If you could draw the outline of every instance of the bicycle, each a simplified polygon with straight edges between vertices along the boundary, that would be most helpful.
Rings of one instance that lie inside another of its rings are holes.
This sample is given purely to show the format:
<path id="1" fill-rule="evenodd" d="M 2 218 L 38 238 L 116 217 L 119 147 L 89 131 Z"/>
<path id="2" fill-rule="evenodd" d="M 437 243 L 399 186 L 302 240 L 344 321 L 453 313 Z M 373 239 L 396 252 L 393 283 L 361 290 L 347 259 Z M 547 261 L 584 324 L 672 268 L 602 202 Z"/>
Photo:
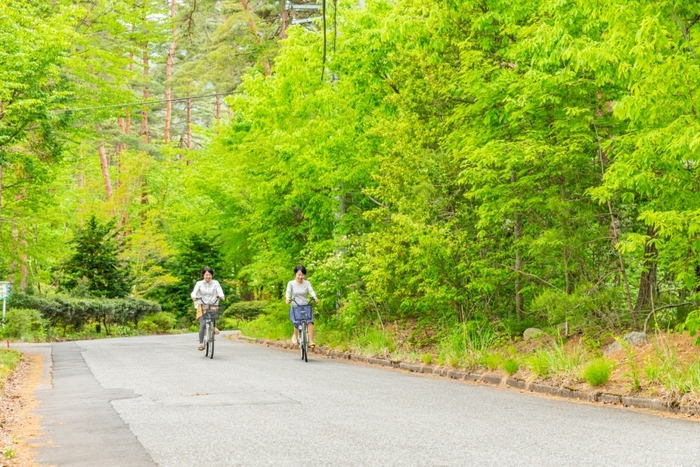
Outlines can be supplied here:
<path id="1" fill-rule="evenodd" d="M 218 298 L 213 304 L 207 304 L 200 298 L 199 300 L 202 306 L 202 315 L 205 319 L 204 339 L 205 345 L 205 356 L 213 360 L 214 350 L 216 322 L 219 317 L 220 309 L 218 302 Z"/>
<path id="2" fill-rule="evenodd" d="M 295 300 L 293 303 L 293 313 L 296 319 L 298 314 L 298 326 L 299 332 L 298 341 L 299 347 L 300 349 L 301 359 L 308 363 L 308 346 L 309 344 L 308 331 L 307 327 L 312 318 L 312 308 L 310 304 L 302 305 L 297 305 Z"/>

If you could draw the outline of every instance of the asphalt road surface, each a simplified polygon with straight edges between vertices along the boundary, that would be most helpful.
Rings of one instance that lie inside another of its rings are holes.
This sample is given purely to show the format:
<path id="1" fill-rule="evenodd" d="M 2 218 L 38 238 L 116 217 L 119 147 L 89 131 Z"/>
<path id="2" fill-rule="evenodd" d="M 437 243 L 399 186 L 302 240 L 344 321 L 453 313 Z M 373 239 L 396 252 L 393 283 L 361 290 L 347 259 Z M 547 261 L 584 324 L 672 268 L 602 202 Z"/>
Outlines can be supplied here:
<path id="1" fill-rule="evenodd" d="M 312 355 L 308 364 L 301 361 L 296 353 L 220 338 L 212 361 L 197 350 L 195 334 L 82 341 L 41 346 L 26 346 L 21 350 L 47 354 L 46 376 L 35 392 L 44 435 L 39 441 L 37 460 L 45 465 L 90 467 L 349 466 L 700 466 L 700 422 L 660 416 L 653 413 L 545 398 L 526 393 L 407 373 L 402 371 L 332 360 Z"/>

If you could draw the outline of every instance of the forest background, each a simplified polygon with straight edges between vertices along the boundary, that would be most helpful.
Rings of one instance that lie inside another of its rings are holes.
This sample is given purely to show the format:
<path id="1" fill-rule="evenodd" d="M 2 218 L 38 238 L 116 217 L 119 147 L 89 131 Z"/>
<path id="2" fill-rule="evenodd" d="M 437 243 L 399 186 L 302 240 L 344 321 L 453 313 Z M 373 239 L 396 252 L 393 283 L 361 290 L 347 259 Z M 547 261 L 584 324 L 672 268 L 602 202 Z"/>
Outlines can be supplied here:
<path id="1" fill-rule="evenodd" d="M 185 327 L 193 323 L 189 293 L 203 265 L 212 266 L 232 301 L 262 302 L 263 316 L 244 325 L 249 333 L 274 337 L 288 335 L 282 294 L 296 264 L 304 264 L 319 296 L 319 338 L 332 345 L 367 344 L 382 350 L 433 348 L 457 366 L 467 350 L 518 337 L 527 327 L 564 328 L 594 344 L 629 330 L 698 328 L 700 295 L 700 116 L 700 3 L 677 0 L 419 0 L 326 1 L 325 17 L 294 25 L 309 13 L 277 0 L 14 0 L 0 4 L 0 276 L 11 280 L 14 291 L 41 297 L 135 297 L 155 301 Z M 75 266 L 81 240 L 92 236 L 119 260 L 110 267 L 122 274 L 103 290 L 90 284 L 91 274 Z"/>

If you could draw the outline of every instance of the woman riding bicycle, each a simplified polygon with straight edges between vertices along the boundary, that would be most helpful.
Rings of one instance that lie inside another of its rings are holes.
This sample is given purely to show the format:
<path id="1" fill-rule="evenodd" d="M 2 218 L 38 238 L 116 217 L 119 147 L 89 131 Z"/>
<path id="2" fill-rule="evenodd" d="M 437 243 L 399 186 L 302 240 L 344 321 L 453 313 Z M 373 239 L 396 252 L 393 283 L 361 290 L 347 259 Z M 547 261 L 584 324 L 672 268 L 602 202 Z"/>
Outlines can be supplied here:
<path id="1" fill-rule="evenodd" d="M 204 348 L 203 342 L 205 325 L 206 320 L 202 310 L 203 306 L 210 305 L 216 305 L 219 300 L 225 300 L 223 291 L 219 282 L 213 279 L 214 271 L 208 266 L 201 269 L 201 276 L 203 280 L 197 282 L 191 294 L 197 313 L 196 318 L 200 321 L 199 336 L 199 341 L 198 350 L 202 351 Z"/>
<path id="2" fill-rule="evenodd" d="M 309 295 L 318 303 L 317 297 L 309 281 L 305 280 L 306 270 L 304 266 L 299 265 L 294 268 L 295 280 L 290 281 L 287 285 L 286 294 L 286 304 L 293 303 L 290 309 L 290 319 L 294 325 L 294 334 L 291 341 L 295 344 L 298 342 L 299 332 L 298 327 L 299 323 L 298 318 L 293 311 L 295 307 L 307 305 L 309 304 L 307 297 Z M 314 337 L 314 330 L 313 313 L 308 323 L 309 343 L 309 347 L 315 348 Z"/>

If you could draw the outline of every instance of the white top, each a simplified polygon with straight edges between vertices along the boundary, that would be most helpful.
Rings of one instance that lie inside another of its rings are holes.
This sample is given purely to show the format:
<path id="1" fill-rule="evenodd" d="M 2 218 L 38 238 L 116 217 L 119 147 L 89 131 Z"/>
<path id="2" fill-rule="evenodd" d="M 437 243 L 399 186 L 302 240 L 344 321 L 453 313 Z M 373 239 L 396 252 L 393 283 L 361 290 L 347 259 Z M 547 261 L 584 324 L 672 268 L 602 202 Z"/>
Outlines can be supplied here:
<path id="1" fill-rule="evenodd" d="M 219 282 L 213 279 L 208 282 L 201 280 L 197 282 L 190 296 L 194 299 L 200 299 L 194 302 L 195 309 L 197 306 L 197 302 L 201 301 L 205 304 L 215 304 L 218 297 L 223 299 L 224 294 Z"/>
<path id="2" fill-rule="evenodd" d="M 316 301 L 317 297 L 309 281 L 305 280 L 300 284 L 295 279 L 287 283 L 286 297 L 294 306 L 308 305 L 307 294 L 310 294 Z"/>

